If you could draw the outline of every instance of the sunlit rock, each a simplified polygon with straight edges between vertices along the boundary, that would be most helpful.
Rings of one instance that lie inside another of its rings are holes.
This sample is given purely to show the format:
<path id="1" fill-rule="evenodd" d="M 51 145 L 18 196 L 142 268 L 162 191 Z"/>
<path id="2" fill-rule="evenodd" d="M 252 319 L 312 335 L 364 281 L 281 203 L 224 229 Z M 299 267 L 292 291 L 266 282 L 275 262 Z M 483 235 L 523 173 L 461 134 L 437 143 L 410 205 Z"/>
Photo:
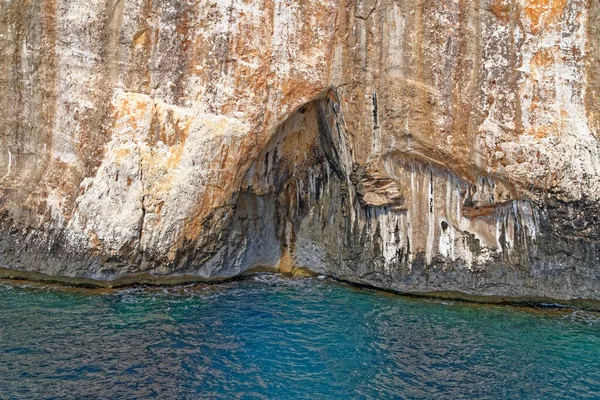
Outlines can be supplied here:
<path id="1" fill-rule="evenodd" d="M 400 291 L 460 291 L 472 294 L 565 298 L 598 298 L 600 287 L 600 2 L 583 0 L 388 1 L 352 0 L 117 1 L 10 0 L 0 3 L 0 133 L 0 267 L 62 276 L 110 279 L 129 274 L 192 275 L 208 279 L 234 276 L 254 268 L 312 272 Z"/>

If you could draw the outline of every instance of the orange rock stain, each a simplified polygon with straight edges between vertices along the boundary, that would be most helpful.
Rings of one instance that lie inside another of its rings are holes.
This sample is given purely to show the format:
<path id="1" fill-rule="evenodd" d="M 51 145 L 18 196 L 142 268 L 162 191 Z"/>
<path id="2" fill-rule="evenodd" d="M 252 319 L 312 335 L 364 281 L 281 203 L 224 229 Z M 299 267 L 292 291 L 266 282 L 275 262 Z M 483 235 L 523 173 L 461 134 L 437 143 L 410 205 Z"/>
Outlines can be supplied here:
<path id="1" fill-rule="evenodd" d="M 561 18 L 568 0 L 527 0 L 523 10 L 524 17 L 529 22 L 530 32 L 535 35 L 541 32 L 546 27 L 551 25 Z"/>

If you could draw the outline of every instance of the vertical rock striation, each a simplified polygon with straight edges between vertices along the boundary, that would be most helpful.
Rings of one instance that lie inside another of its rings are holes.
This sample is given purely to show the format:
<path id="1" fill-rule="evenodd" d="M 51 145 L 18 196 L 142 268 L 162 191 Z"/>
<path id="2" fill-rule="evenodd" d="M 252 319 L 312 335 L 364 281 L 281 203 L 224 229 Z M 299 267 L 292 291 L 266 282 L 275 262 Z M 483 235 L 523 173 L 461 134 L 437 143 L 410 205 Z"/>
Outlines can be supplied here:
<path id="1" fill-rule="evenodd" d="M 259 266 L 290 272 L 305 269 L 353 281 L 401 291 L 459 291 L 475 295 L 600 299 L 600 21 L 598 0 L 298 0 L 213 0 L 185 1 L 161 0 L 25 1 L 9 0 L 0 4 L 0 101 L 0 247 L 0 267 L 60 276 L 106 279 L 143 272 L 158 275 L 193 274 L 203 278 L 230 277 Z"/>

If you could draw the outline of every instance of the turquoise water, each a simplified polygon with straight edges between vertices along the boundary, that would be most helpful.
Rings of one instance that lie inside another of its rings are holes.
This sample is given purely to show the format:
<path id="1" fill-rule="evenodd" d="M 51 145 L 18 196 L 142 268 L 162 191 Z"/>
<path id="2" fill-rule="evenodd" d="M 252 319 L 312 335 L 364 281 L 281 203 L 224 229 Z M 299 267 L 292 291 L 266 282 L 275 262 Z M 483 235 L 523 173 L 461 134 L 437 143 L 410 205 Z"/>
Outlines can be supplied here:
<path id="1" fill-rule="evenodd" d="M 324 279 L 287 279 L 271 275 L 258 275 L 248 279 L 211 286 L 188 286 L 159 289 L 130 289 L 98 294 L 72 292 L 50 288 L 0 284 L 0 399 L 51 398 L 167 398 L 171 399 L 226 398 L 313 399 L 344 398 L 398 398 L 499 399 L 600 398 L 600 324 L 593 313 L 572 310 L 556 313 L 542 312 L 506 307 L 486 307 L 457 303 L 408 299 L 354 288 Z"/>

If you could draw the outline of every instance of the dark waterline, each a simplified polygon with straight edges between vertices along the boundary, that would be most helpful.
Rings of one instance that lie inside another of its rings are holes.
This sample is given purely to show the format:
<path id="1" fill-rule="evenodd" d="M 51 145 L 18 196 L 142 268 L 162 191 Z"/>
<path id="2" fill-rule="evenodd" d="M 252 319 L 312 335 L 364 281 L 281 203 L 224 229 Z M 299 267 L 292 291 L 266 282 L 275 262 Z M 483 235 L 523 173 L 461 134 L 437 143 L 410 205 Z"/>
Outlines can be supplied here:
<path id="1" fill-rule="evenodd" d="M 259 275 L 248 279 L 216 285 L 87 292 L 0 284 L 0 399 L 49 398 L 222 398 L 450 398 L 600 398 L 600 322 L 595 313 L 573 310 L 535 312 L 511 307 L 487 307 L 458 303 L 409 299 L 358 289 L 321 279 L 287 279 L 273 275 Z"/>

